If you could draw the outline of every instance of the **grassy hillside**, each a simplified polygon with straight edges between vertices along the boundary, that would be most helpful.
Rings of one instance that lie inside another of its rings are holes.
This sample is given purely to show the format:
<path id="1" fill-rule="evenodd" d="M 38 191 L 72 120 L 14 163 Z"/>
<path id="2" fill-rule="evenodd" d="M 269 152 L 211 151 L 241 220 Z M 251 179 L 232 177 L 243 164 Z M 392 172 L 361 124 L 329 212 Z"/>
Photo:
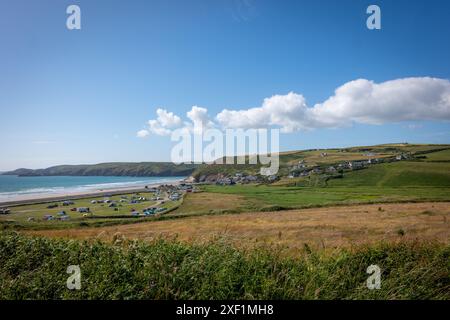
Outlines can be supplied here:
<path id="1" fill-rule="evenodd" d="M 280 152 L 279 157 L 280 166 L 279 173 L 280 176 L 287 176 L 292 165 L 298 164 L 299 161 L 303 161 L 308 167 L 319 166 L 325 167 L 331 165 L 347 161 L 367 160 L 376 158 L 381 159 L 390 158 L 403 153 L 408 153 L 426 158 L 430 154 L 437 151 L 442 151 L 442 157 L 446 157 L 450 160 L 450 145 L 412 144 L 388 144 L 382 145 L 353 147 L 337 149 L 319 149 L 296 151 Z M 202 176 L 220 174 L 225 175 L 233 175 L 238 172 L 250 174 L 254 175 L 259 173 L 261 165 L 259 163 L 256 165 L 250 165 L 246 164 L 240 165 L 236 164 L 218 165 L 201 165 L 191 174 L 197 179 Z M 246 163 L 248 163 L 248 157 L 246 157 Z"/>
<path id="2" fill-rule="evenodd" d="M 364 170 L 345 172 L 342 179 L 333 179 L 328 181 L 328 186 L 363 186 L 386 187 L 412 186 L 421 187 L 425 186 L 444 187 L 450 187 L 450 163 L 438 163 L 410 161 L 387 163 L 372 166 Z"/>
<path id="3" fill-rule="evenodd" d="M 450 149 L 446 149 L 448 150 L 444 150 L 427 154 L 425 159 L 427 159 L 424 161 L 435 162 L 450 162 Z"/>
<path id="4" fill-rule="evenodd" d="M 104 163 L 92 165 L 64 165 L 51 167 L 44 169 L 30 170 L 32 169 L 18 169 L 14 171 L 3 173 L 8 175 L 31 176 L 143 176 L 188 176 L 199 166 L 194 164 L 182 164 L 178 165 L 167 162 L 142 162 L 140 163 Z"/>
<path id="5" fill-rule="evenodd" d="M 437 201 L 450 200 L 450 152 L 446 150 L 426 154 L 426 158 L 414 159 L 410 161 L 402 161 L 372 165 L 362 170 L 346 171 L 334 178 L 326 175 L 311 175 L 306 177 L 291 179 L 283 179 L 275 184 L 267 185 L 239 185 L 227 186 L 203 185 L 203 190 L 211 194 L 209 197 L 214 198 L 216 193 L 240 196 L 240 201 L 231 203 L 235 206 L 228 206 L 227 211 L 252 211 L 264 209 L 291 208 L 298 208 L 342 204 L 395 202 L 416 201 Z M 176 212 L 183 212 L 190 203 L 190 197 L 187 197 L 185 202 Z M 432 147 L 419 146 L 417 151 L 428 151 Z M 310 158 L 318 151 L 306 151 Z M 438 158 L 439 162 L 433 161 Z M 291 153 L 290 157 L 295 157 Z"/>
<path id="6" fill-rule="evenodd" d="M 24 237 L 16 234 L 0 234 L 0 299 L 446 299 L 450 299 L 450 247 L 445 245 L 409 243 L 383 244 L 351 250 L 343 249 L 327 254 L 313 250 L 306 246 L 300 256 L 292 257 L 280 255 L 278 250 L 263 248 L 246 251 L 236 249 L 220 239 L 204 245 L 189 245 L 178 242 L 158 240 L 148 243 L 135 242 L 110 245 L 99 242 L 85 242 Z M 366 285 L 368 275 L 365 270 L 374 263 L 381 268 L 381 290 L 369 290 Z M 81 290 L 68 290 L 66 286 L 68 276 L 66 272 L 68 265 L 79 265 L 81 272 Z"/>

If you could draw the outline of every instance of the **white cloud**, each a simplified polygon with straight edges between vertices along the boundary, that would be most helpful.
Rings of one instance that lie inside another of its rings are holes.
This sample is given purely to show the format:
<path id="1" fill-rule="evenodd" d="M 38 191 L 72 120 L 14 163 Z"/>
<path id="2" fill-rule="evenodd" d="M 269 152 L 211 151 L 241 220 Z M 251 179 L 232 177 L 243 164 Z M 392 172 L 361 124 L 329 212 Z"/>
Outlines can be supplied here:
<path id="1" fill-rule="evenodd" d="M 170 135 L 171 131 L 172 130 L 168 129 L 161 125 L 161 123 L 157 120 L 149 120 L 148 123 L 149 127 L 149 131 L 157 135 Z"/>
<path id="2" fill-rule="evenodd" d="M 222 126 L 235 128 L 237 127 L 250 128 L 273 126 L 279 126 L 285 133 L 303 129 L 342 127 L 352 123 L 379 124 L 412 120 L 450 120 L 450 84 L 449 80 L 424 77 L 425 78 L 408 78 L 389 81 L 377 84 L 372 81 L 361 79 L 346 83 L 335 90 L 335 94 L 322 103 L 317 104 L 312 107 L 308 107 L 303 96 L 292 92 L 286 95 L 278 95 L 265 99 L 261 107 L 235 111 L 225 109 L 215 117 Z"/>
<path id="3" fill-rule="evenodd" d="M 352 123 L 373 124 L 380 124 L 392 122 L 430 120 L 450 120 L 450 81 L 443 79 L 424 77 L 398 79 L 384 82 L 378 84 L 372 81 L 361 79 L 348 82 L 336 89 L 333 96 L 309 108 L 303 95 L 292 92 L 285 95 L 275 95 L 264 100 L 261 106 L 247 109 L 236 110 L 224 109 L 215 116 L 215 122 L 210 119 L 207 108 L 195 106 L 187 113 L 187 117 L 191 122 L 182 123 L 181 118 L 163 109 L 157 109 L 157 120 L 149 120 L 149 132 L 161 135 L 169 135 L 173 129 L 183 127 L 191 131 L 195 124 L 201 124 L 205 127 L 213 127 L 219 125 L 223 128 L 265 128 L 273 126 L 281 128 L 282 132 L 289 132 L 319 128 L 333 128 L 351 125 Z"/>
<path id="4" fill-rule="evenodd" d="M 169 112 L 163 109 L 159 108 L 158 108 L 156 112 L 158 116 L 157 120 L 162 127 L 169 128 L 169 129 L 174 128 L 181 126 L 182 123 L 181 118 L 176 115 L 172 112 Z"/>
<path id="5" fill-rule="evenodd" d="M 138 131 L 137 133 L 137 137 L 142 138 L 143 138 L 149 135 L 150 134 L 148 130 L 143 129 L 143 130 Z"/>
<path id="6" fill-rule="evenodd" d="M 277 95 L 264 99 L 262 106 L 245 110 L 234 111 L 225 109 L 216 116 L 217 121 L 224 127 L 231 128 L 264 128 L 272 125 L 279 126 L 286 132 L 290 132 L 303 128 L 302 121 L 307 111 L 306 101 L 302 95 L 291 92 L 286 95 Z"/>
<path id="7" fill-rule="evenodd" d="M 167 112 L 169 111 L 159 108 L 156 110 L 157 118 L 152 120 L 147 121 L 149 126 L 147 130 L 142 130 L 137 133 L 137 137 L 145 137 L 152 133 L 159 135 L 170 135 L 172 129 L 178 128 L 182 125 L 182 121 L 180 117 L 176 115 L 172 112 Z"/>
<path id="8" fill-rule="evenodd" d="M 187 117 L 193 122 L 191 123 L 185 123 L 186 128 L 192 130 L 193 128 L 201 131 L 208 128 L 214 127 L 214 123 L 209 119 L 208 112 L 206 108 L 199 107 L 197 106 L 193 106 L 189 112 L 187 112 Z M 197 132 L 195 133 L 199 133 L 201 132 Z"/>
<path id="9" fill-rule="evenodd" d="M 138 132 L 138 136 L 146 137 L 150 133 L 163 136 L 168 135 L 175 129 L 179 129 L 188 130 L 188 132 L 193 132 L 194 128 L 198 128 L 200 130 L 207 128 L 213 127 L 215 125 L 213 121 L 210 120 L 207 109 L 197 106 L 193 106 L 190 111 L 185 114 L 190 121 L 190 122 L 187 121 L 183 122 L 180 117 L 176 115 L 172 112 L 162 109 L 157 109 L 157 119 L 153 119 L 148 121 L 149 128 L 146 130 L 142 130 Z M 147 134 L 143 132 L 147 130 Z"/>
<path id="10" fill-rule="evenodd" d="M 407 78 L 388 81 L 379 84 L 363 79 L 348 82 L 336 90 L 334 95 L 321 104 L 317 104 L 310 110 L 312 117 L 324 126 L 339 126 L 344 125 L 351 121 L 370 124 L 382 124 L 388 122 L 395 122 L 417 120 L 450 120 L 450 84 L 448 80 L 425 77 L 423 78 Z"/>

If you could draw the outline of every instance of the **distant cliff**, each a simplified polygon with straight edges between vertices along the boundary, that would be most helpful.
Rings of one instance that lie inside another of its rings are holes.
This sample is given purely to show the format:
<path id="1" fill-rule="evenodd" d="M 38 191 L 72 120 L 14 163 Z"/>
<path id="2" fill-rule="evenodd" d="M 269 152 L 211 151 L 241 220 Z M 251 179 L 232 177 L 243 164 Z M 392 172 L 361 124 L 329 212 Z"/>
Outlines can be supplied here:
<path id="1" fill-rule="evenodd" d="M 55 166 L 44 169 L 35 169 L 37 170 L 21 168 L 13 171 L 1 173 L 4 175 L 32 176 L 129 176 L 140 177 L 163 176 L 188 176 L 199 166 L 194 164 L 182 164 L 178 165 L 167 162 L 143 162 L 139 163 L 105 163 L 90 165 L 65 165 Z"/>

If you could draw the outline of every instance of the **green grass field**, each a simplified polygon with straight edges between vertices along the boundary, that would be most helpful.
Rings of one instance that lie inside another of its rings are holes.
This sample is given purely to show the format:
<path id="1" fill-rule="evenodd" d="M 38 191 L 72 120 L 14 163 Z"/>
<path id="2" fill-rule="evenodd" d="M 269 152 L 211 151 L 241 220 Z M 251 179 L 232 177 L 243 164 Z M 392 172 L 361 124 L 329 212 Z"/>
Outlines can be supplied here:
<path id="1" fill-rule="evenodd" d="M 239 185 L 227 186 L 205 185 L 201 188 L 207 192 L 239 195 L 248 198 L 254 205 L 252 209 L 257 210 L 265 207 L 278 206 L 288 208 L 296 208 L 342 204 L 371 203 L 418 201 L 450 201 L 450 163 L 439 163 L 412 161 L 400 161 L 398 162 L 374 165 L 364 170 L 351 171 L 345 172 L 342 178 L 328 180 L 325 187 L 284 186 L 270 185 Z"/>
<path id="2" fill-rule="evenodd" d="M 427 154 L 426 157 L 426 161 L 439 161 L 450 162 L 450 149 L 446 149 L 448 150 L 444 150 Z"/>
<path id="3" fill-rule="evenodd" d="M 345 173 L 343 179 L 333 179 L 328 181 L 328 186 L 352 186 L 357 187 L 362 186 L 385 187 L 437 187 L 450 188 L 450 163 L 436 163 L 412 161 L 400 161 L 398 162 L 380 164 L 371 166 L 367 169 L 350 172 Z"/>
<path id="4" fill-rule="evenodd" d="M 256 210 L 266 207 L 277 206 L 288 208 L 301 208 L 315 206 L 321 206 L 341 204 L 341 205 L 367 203 L 401 202 L 410 201 L 446 201 L 450 200 L 450 194 L 449 190 L 441 187 L 404 187 L 400 188 L 390 187 L 359 187 L 355 188 L 343 187 L 326 187 L 322 188 L 312 187 L 282 187 L 261 185 L 259 186 L 204 186 L 203 189 L 208 192 L 217 193 L 234 194 L 246 197 L 253 200 L 257 200 L 259 207 L 253 208 Z"/>
<path id="5" fill-rule="evenodd" d="M 95 226 L 102 226 L 115 224 L 130 223 L 136 222 L 145 219 L 151 219 L 151 217 L 135 217 L 130 213 L 134 210 L 142 213 L 143 209 L 157 205 L 159 208 L 164 208 L 168 211 L 178 206 L 182 201 L 167 201 L 163 204 L 157 204 L 157 202 L 149 200 L 154 197 L 154 193 L 148 193 L 142 192 L 138 195 L 144 197 L 148 200 L 133 204 L 128 202 L 134 194 L 129 194 L 117 195 L 107 198 L 113 201 L 117 201 L 117 209 L 108 207 L 107 203 L 100 203 L 92 204 L 91 200 L 103 200 L 103 197 L 85 198 L 73 201 L 75 204 L 68 206 L 63 206 L 61 201 L 52 203 L 58 204 L 58 207 L 50 209 L 46 207 L 51 203 L 26 205 L 11 207 L 11 213 L 7 215 L 0 215 L 0 226 L 5 229 L 9 228 L 20 229 L 26 228 L 37 229 L 50 229 Z M 48 221 L 44 220 L 44 215 L 52 215 L 56 218 L 59 211 L 65 211 L 67 216 L 69 216 L 69 220 L 61 221 L 57 219 Z M 90 213 L 85 215 L 81 213 L 70 211 L 71 208 L 76 208 L 79 207 L 86 207 L 90 208 Z M 119 202 L 122 196 L 127 196 L 127 202 Z M 34 221 L 27 221 L 32 217 Z"/>

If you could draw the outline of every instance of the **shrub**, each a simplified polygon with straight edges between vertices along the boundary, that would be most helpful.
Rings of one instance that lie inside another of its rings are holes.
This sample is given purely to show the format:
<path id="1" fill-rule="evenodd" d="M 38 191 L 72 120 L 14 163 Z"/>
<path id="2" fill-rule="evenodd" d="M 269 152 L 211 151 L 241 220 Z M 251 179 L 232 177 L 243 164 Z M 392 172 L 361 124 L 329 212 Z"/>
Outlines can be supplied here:
<path id="1" fill-rule="evenodd" d="M 340 249 L 329 255 L 306 246 L 300 258 L 288 257 L 275 248 L 258 248 L 250 250 L 236 250 L 222 238 L 203 244 L 190 244 L 159 239 L 148 243 L 130 241 L 108 244 L 97 241 L 92 242 L 69 240 L 57 240 L 23 236 L 15 233 L 0 232 L 0 299 L 450 299 L 450 282 L 449 271 L 450 245 L 412 243 L 382 244 L 362 247 L 356 250 Z M 381 290 L 369 290 L 366 286 L 366 268 L 373 263 L 381 267 L 382 273 Z M 81 290 L 68 290 L 66 286 L 68 265 L 80 265 L 82 279 Z"/>

